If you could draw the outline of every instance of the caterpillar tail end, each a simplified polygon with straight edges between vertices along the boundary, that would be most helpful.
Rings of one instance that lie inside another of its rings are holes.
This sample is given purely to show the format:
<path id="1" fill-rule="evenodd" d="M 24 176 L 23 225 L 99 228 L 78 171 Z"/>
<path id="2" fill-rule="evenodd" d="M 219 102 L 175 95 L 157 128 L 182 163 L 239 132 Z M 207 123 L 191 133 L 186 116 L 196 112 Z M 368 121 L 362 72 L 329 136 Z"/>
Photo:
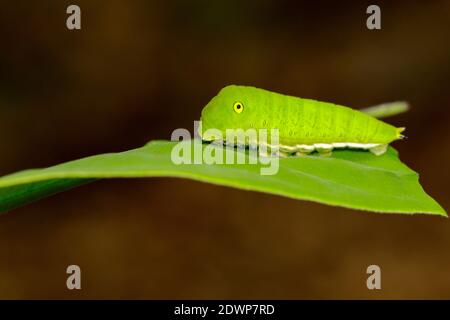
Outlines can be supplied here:
<path id="1" fill-rule="evenodd" d="M 401 133 L 404 132 L 406 128 L 404 127 L 400 127 L 398 128 L 397 129 L 397 139 L 404 139 L 408 138 L 406 136 Z"/>

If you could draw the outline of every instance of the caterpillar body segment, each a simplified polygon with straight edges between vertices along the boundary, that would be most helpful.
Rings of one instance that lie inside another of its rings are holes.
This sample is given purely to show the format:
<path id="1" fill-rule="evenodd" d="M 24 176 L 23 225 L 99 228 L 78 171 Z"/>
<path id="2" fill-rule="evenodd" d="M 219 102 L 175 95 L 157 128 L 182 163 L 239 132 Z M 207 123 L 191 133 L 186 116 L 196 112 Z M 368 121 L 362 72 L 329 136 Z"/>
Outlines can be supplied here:
<path id="1" fill-rule="evenodd" d="M 199 132 L 203 140 L 215 140 L 215 138 L 206 134 L 211 129 L 218 131 L 225 140 L 227 129 L 240 129 L 244 130 L 253 129 L 278 129 L 278 142 L 272 145 L 270 139 L 266 142 L 274 148 L 278 148 L 280 155 L 296 154 L 300 156 L 316 151 L 325 156 L 329 156 L 334 148 L 345 148 L 369 150 L 376 155 L 380 155 L 386 152 L 388 144 L 403 137 L 402 133 L 405 128 L 397 128 L 360 111 L 336 104 L 289 96 L 253 87 L 232 85 L 224 88 L 212 99 L 202 111 L 202 125 Z M 260 145 L 261 141 L 252 141 L 246 140 L 245 144 L 255 144 Z M 235 141 L 224 141 L 229 144 Z"/>

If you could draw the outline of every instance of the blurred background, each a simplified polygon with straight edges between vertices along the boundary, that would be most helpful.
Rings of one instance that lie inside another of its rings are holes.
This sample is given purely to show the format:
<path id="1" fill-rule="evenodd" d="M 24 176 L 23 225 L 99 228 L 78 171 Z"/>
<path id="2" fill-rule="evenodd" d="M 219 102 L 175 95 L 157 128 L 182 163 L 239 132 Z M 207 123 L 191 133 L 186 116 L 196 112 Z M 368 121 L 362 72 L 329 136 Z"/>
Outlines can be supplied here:
<path id="1" fill-rule="evenodd" d="M 449 211 L 450 205 L 449 175 L 450 151 L 450 1 L 376 1 L 381 8 L 382 30 L 371 31 L 366 28 L 366 8 L 373 2 L 291 1 L 181 1 L 108 0 L 46 1 L 2 0 L 0 10 L 0 175 L 28 168 L 43 167 L 99 153 L 122 151 L 140 146 L 153 139 L 169 139 L 174 128 L 191 128 L 204 105 L 226 84 L 245 84 L 293 95 L 338 103 L 358 108 L 395 100 L 409 100 L 412 111 L 386 120 L 396 125 L 407 126 L 408 141 L 394 143 L 405 163 L 418 172 L 424 189 Z M 450 224 L 448 219 L 430 216 L 409 216 L 374 214 L 178 179 L 152 178 L 101 181 L 60 194 L 0 216 L 0 298 L 63 299 L 91 298 L 182 299 L 309 299 L 450 298 Z M 66 27 L 66 7 L 72 3 L 81 6 L 82 30 L 70 32 Z M 66 289 L 66 267 L 72 263 L 82 267 L 82 291 Z M 382 267 L 382 291 L 366 289 L 366 268 L 373 263 Z"/>

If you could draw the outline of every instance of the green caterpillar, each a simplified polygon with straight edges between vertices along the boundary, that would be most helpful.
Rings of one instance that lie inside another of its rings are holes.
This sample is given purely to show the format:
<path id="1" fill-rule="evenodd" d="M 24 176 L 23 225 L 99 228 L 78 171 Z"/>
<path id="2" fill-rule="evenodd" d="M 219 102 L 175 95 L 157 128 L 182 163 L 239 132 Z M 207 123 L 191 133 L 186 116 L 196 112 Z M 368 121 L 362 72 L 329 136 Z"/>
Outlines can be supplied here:
<path id="1" fill-rule="evenodd" d="M 217 140 L 214 136 L 208 137 L 203 134 L 207 129 L 216 129 L 222 133 L 222 137 L 226 136 L 226 129 L 279 129 L 279 149 L 281 153 L 304 155 L 316 150 L 325 155 L 330 154 L 334 148 L 348 148 L 369 150 L 376 155 L 380 155 L 386 152 L 388 144 L 404 137 L 401 133 L 405 128 L 397 128 L 360 111 L 336 104 L 289 96 L 249 86 L 230 85 L 222 89 L 206 106 L 202 111 L 201 116 L 202 125 L 199 131 L 201 138 L 208 141 Z"/>

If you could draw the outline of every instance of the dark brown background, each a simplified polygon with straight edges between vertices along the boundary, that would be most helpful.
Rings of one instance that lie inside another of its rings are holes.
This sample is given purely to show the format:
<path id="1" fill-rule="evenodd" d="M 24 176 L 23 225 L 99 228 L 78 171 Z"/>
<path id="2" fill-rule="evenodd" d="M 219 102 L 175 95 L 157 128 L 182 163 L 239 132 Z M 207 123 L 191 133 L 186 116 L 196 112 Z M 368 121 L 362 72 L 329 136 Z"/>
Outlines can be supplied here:
<path id="1" fill-rule="evenodd" d="M 82 10 L 82 31 L 68 31 L 65 26 L 66 8 L 72 1 L 1 1 L 0 8 L 0 175 L 31 167 L 42 167 L 98 153 L 121 151 L 140 146 L 152 139 L 169 139 L 173 128 L 190 128 L 208 100 L 227 84 L 247 84 L 294 95 L 359 107 L 401 99 L 409 100 L 414 108 L 408 113 L 388 120 L 394 124 L 407 126 L 408 141 L 395 143 L 403 160 L 420 174 L 423 187 L 449 210 L 450 112 L 450 1 L 403 1 L 377 2 L 382 8 L 382 31 L 368 31 L 365 26 L 367 2 L 259 1 L 77 1 Z M 177 179 L 105 180 L 49 198 L 0 217 L 0 298 L 339 298 L 450 298 L 450 224 L 447 219 L 430 216 L 408 216 L 373 214 Z M 66 268 L 71 263 L 82 267 L 82 290 L 77 292 L 66 290 Z M 382 291 L 369 291 L 366 287 L 366 267 L 374 263 L 382 268 Z"/>

